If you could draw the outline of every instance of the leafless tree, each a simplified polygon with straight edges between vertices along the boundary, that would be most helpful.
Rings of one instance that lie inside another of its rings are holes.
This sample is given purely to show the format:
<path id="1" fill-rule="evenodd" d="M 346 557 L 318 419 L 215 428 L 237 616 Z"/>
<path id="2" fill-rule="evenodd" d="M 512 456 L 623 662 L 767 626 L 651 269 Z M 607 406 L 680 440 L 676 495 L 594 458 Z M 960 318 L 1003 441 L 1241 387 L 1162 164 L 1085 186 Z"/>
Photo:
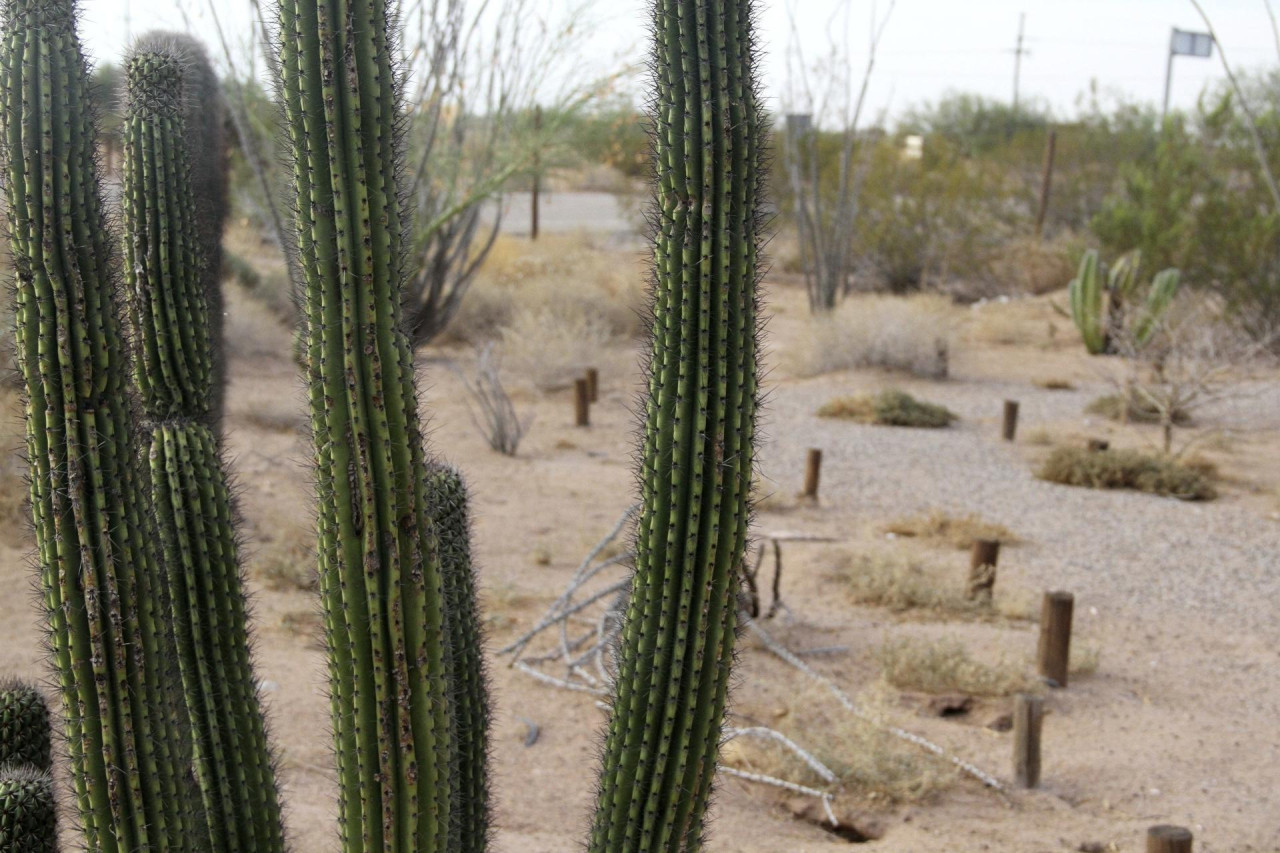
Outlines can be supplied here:
<path id="1" fill-rule="evenodd" d="M 812 66 L 801 49 L 795 2 L 788 4 L 792 33 L 787 53 L 786 122 L 782 148 L 799 235 L 801 257 L 811 311 L 830 311 L 848 288 L 854 265 L 851 237 L 856 224 L 864 171 L 859 162 L 859 127 L 880 41 L 894 9 L 893 0 L 879 19 L 873 3 L 868 59 L 859 83 L 855 77 L 849 45 L 833 36 L 825 59 Z M 834 177 L 823 173 L 823 126 L 833 126 L 837 147 Z M 847 33 L 851 2 L 844 0 L 829 19 L 830 33 Z"/>
<path id="2" fill-rule="evenodd" d="M 505 455 L 514 456 L 522 439 L 533 421 L 531 417 L 521 418 L 501 381 L 499 360 L 495 353 L 494 343 L 489 343 L 478 349 L 478 357 L 474 380 L 470 379 L 454 364 L 453 368 L 463 383 L 470 398 L 468 406 L 473 421 L 491 448 Z"/>

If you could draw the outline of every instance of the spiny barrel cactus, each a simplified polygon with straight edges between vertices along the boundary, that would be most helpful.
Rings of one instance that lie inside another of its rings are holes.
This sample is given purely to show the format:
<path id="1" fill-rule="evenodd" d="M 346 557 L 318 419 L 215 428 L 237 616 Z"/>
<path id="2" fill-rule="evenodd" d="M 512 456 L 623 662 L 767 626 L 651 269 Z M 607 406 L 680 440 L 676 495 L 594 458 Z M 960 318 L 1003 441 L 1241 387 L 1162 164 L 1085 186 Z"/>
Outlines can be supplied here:
<path id="1" fill-rule="evenodd" d="M 135 375 L 150 431 L 149 463 L 153 501 L 194 748 L 195 767 L 213 851 L 278 851 L 284 848 L 279 799 L 250 657 L 245 601 L 228 488 L 211 419 L 213 343 L 208 322 L 206 237 L 198 227 L 188 154 L 184 110 L 187 58 L 164 36 L 140 40 L 126 61 L 127 101 L 124 131 L 124 194 L 126 283 L 138 352 Z"/>
<path id="2" fill-rule="evenodd" d="M 397 179 L 398 129 L 402 122 L 387 0 L 280 0 L 280 86 L 293 159 L 298 263 L 302 274 L 305 339 L 315 463 L 319 570 L 329 658 L 331 698 L 340 794 L 340 825 L 344 850 L 425 853 L 449 849 L 453 757 L 448 696 L 444 584 L 425 494 L 425 454 L 409 345 L 400 323 L 404 249 Z"/>
<path id="3" fill-rule="evenodd" d="M 9 853 L 57 853 L 57 814 L 54 782 L 46 771 L 30 767 L 11 767 L 0 768 L 0 850 Z"/>
<path id="4" fill-rule="evenodd" d="M 1140 291 L 1141 251 L 1135 250 L 1122 256 L 1109 269 L 1095 249 L 1084 252 L 1076 277 L 1069 284 L 1068 292 L 1071 316 L 1089 353 L 1093 355 L 1115 353 L 1118 337 L 1127 336 L 1136 347 L 1145 346 L 1158 327 L 1161 319 L 1170 306 L 1180 286 L 1181 273 L 1176 269 L 1167 269 L 1157 274 L 1143 295 Z"/>
<path id="5" fill-rule="evenodd" d="M 455 839 L 448 849 L 453 853 L 482 853 L 487 847 L 489 831 L 489 795 L 487 773 L 489 710 L 483 655 L 483 632 L 479 617 L 471 552 L 467 487 L 459 471 L 437 461 L 428 466 L 427 495 L 429 514 L 437 527 L 451 662 L 449 676 L 454 743 L 458 770 L 453 788 Z"/>
<path id="6" fill-rule="evenodd" d="M 185 851 L 202 849 L 189 835 L 192 796 L 186 776 L 186 740 L 178 726 L 181 698 L 171 666 L 174 648 L 164 626 L 169 610 L 149 548 L 149 498 L 139 475 L 126 386 L 127 372 L 115 293 L 114 259 L 100 197 L 86 66 L 75 30 L 74 0 L 4 0 L 0 71 L 0 149 L 5 165 L 11 251 L 16 271 L 15 303 L 17 360 L 24 381 L 31 502 L 53 661 L 61 690 L 71 775 L 88 851 Z"/>
<path id="7" fill-rule="evenodd" d="M 756 287 L 759 268 L 760 183 L 764 117 L 756 94 L 752 0 L 654 0 L 655 141 L 658 173 L 653 338 L 641 457 L 642 508 L 636 538 L 636 567 L 627 611 L 596 812 L 588 849 L 597 853 L 665 852 L 698 850 L 715 769 L 728 687 L 736 618 L 736 570 L 745 549 L 756 405 Z"/>
<path id="8" fill-rule="evenodd" d="M 48 708 L 42 695 L 35 687 L 16 680 L 0 681 L 0 766 L 28 766 L 45 771 L 52 768 L 51 742 L 51 722 Z"/>

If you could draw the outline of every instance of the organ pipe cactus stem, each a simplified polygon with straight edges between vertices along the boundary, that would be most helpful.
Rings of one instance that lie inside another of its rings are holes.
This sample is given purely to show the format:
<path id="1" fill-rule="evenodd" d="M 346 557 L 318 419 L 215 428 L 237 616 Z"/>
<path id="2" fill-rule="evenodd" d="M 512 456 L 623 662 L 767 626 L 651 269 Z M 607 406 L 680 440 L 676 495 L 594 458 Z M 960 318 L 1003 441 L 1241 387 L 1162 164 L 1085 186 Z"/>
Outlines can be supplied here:
<path id="1" fill-rule="evenodd" d="M 448 686 L 444 583 L 425 493 L 425 452 L 409 345 L 400 325 L 404 248 L 397 171 L 401 112 L 387 0 L 280 0 L 280 86 L 291 150 L 314 455 L 320 585 L 327 638 L 342 847 L 348 853 L 432 853 L 449 849 L 454 760 Z"/>
<path id="2" fill-rule="evenodd" d="M 57 853 L 57 813 L 54 782 L 46 771 L 30 767 L 11 767 L 0 767 L 0 850 L 12 853 Z"/>
<path id="3" fill-rule="evenodd" d="M 726 704 L 736 620 L 736 572 L 746 545 L 757 389 L 757 282 L 760 268 L 761 164 L 765 120 L 757 94 L 752 0 L 653 0 L 653 69 L 657 187 L 652 346 L 641 442 L 641 512 L 636 535 L 636 566 L 622 637 L 615 692 L 589 849 L 595 853 L 668 853 L 700 849 Z"/>
<path id="4" fill-rule="evenodd" d="M 227 482 L 212 422 L 214 344 L 208 320 L 209 285 L 204 252 L 207 240 L 197 221 L 185 125 L 187 58 L 167 36 L 147 37 L 136 45 L 125 63 L 128 93 L 124 132 L 124 201 L 126 284 L 139 355 L 135 377 L 149 425 L 151 489 L 181 675 L 210 850 L 264 853 L 284 850 L 279 797 L 250 655 L 246 607 Z"/>
<path id="5" fill-rule="evenodd" d="M 16 274 L 15 300 L 17 361 L 23 379 L 31 504 L 51 654 L 61 695 L 70 774 L 87 851 L 194 851 L 204 847 L 190 832 L 194 802 L 186 770 L 190 759 L 179 722 L 185 715 L 173 667 L 173 644 L 163 626 L 169 609 L 149 544 L 150 503 L 139 472 L 126 386 L 127 370 L 117 304 L 113 254 L 101 202 L 87 68 L 75 30 L 74 0 L 3 0 L 0 52 L 0 159 L 4 160 L 11 250 Z"/>
<path id="6" fill-rule="evenodd" d="M 0 681 L 0 766 L 28 766 L 46 772 L 52 768 L 50 713 L 43 696 L 35 687 L 16 680 Z"/>

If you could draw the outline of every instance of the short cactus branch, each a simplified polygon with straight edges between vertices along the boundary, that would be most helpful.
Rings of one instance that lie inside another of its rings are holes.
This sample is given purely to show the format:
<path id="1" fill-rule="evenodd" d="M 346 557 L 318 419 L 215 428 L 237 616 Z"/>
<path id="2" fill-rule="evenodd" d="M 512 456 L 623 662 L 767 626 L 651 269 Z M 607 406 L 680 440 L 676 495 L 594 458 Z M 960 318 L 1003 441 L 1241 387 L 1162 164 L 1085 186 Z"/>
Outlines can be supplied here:
<path id="1" fill-rule="evenodd" d="M 211 238 L 198 227 L 185 124 L 187 59 L 165 35 L 139 41 L 126 62 L 128 92 L 124 146 L 124 201 L 126 280 L 139 355 L 135 375 L 150 433 L 150 483 L 175 640 L 211 851 L 283 851 L 284 844 L 279 797 L 249 650 L 248 622 L 229 492 L 213 422 L 214 348 L 208 317 L 209 285 L 205 252 Z"/>
<path id="2" fill-rule="evenodd" d="M 653 340 L 641 454 L 641 513 L 636 534 L 636 566 L 625 622 L 597 806 L 589 847 L 593 853 L 673 853 L 700 849 L 726 705 L 736 620 L 737 567 L 743 559 L 747 533 L 757 387 L 756 351 L 761 162 L 765 120 L 756 95 L 752 0 L 654 0 L 655 139 L 657 183 Z"/>

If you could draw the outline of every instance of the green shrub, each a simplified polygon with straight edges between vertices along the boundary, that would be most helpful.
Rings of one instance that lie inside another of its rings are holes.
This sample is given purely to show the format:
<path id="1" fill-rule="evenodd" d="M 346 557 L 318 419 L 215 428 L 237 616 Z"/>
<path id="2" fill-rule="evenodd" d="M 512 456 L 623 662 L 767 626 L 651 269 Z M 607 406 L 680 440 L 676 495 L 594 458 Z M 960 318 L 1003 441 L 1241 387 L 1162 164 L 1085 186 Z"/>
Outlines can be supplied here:
<path id="1" fill-rule="evenodd" d="M 887 389 L 876 394 L 836 398 L 823 405 L 817 412 L 819 417 L 846 419 L 873 425 L 925 428 L 945 428 L 959 417 L 943 406 L 919 400 L 907 393 L 896 389 Z"/>
<path id="2" fill-rule="evenodd" d="M 1097 451 L 1077 448 L 1057 448 L 1046 460 L 1037 474 L 1040 479 L 1060 484 L 1100 489 L 1129 489 L 1191 501 L 1211 500 L 1217 496 L 1206 467 L 1183 464 L 1172 457 L 1160 456 L 1127 449 Z"/>

